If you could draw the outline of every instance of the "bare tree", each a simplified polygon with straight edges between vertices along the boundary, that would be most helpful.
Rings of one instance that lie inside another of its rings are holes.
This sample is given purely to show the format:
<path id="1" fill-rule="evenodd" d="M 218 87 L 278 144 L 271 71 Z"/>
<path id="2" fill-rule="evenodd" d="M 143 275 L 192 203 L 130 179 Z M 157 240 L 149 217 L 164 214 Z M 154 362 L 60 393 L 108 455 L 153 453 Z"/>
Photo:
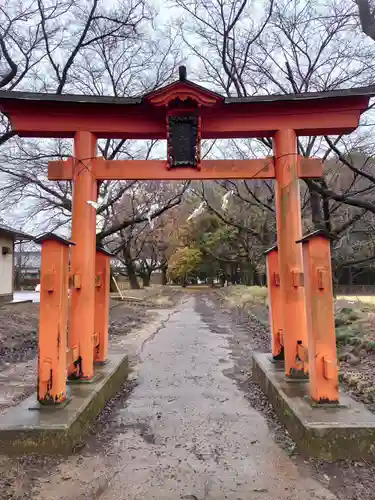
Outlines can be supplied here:
<path id="1" fill-rule="evenodd" d="M 182 201 L 182 197 L 188 186 L 189 182 L 177 183 L 148 181 L 141 184 L 137 183 L 125 193 L 117 203 L 112 203 L 108 208 L 110 215 L 107 229 L 105 225 L 98 237 L 104 242 L 126 267 L 128 277 L 132 288 L 139 288 L 137 273 L 147 283 L 153 271 L 157 269 L 165 269 L 168 253 L 169 238 L 166 229 L 173 218 L 174 207 L 178 206 Z"/>

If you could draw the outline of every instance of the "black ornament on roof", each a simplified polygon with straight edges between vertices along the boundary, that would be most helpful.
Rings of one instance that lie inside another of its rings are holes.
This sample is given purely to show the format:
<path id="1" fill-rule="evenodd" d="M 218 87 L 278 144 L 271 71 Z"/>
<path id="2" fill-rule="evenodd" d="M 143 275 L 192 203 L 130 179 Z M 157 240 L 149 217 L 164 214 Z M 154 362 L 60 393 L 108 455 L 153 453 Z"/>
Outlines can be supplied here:
<path id="1" fill-rule="evenodd" d="M 182 81 L 186 81 L 187 77 L 187 73 L 186 66 L 183 65 L 179 67 L 179 80 Z"/>

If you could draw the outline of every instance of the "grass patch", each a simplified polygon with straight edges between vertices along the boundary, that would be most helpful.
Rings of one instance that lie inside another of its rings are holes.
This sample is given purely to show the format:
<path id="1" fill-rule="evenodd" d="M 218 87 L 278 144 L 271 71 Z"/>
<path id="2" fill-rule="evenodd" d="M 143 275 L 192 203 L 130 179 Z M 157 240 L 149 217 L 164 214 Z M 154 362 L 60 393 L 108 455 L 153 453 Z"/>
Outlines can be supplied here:
<path id="1" fill-rule="evenodd" d="M 336 329 L 336 341 L 341 344 L 345 344 L 350 343 L 350 340 L 354 338 L 356 336 L 356 332 L 346 326 L 341 326 L 337 328 Z"/>
<path id="2" fill-rule="evenodd" d="M 247 305 L 251 305 L 258 304 L 266 306 L 267 304 L 267 287 L 253 286 L 237 285 L 222 289 L 222 294 L 230 307 L 246 308 Z"/>
<path id="3" fill-rule="evenodd" d="M 375 296 L 370 296 L 352 295 L 348 296 L 344 295 L 338 295 L 340 296 L 336 296 L 337 300 L 345 300 L 349 302 L 356 303 L 357 303 L 357 305 L 361 306 L 361 304 L 365 304 L 375 306 Z"/>

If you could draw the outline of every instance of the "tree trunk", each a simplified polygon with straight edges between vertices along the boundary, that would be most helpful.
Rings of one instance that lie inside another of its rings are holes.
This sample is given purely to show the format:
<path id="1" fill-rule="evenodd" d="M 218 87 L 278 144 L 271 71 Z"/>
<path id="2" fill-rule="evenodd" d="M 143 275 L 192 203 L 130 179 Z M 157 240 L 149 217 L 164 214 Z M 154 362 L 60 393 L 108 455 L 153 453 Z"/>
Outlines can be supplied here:
<path id="1" fill-rule="evenodd" d="M 226 282 L 226 275 L 224 271 L 222 269 L 222 273 L 221 271 L 219 278 L 221 287 L 224 287 Z"/>
<path id="2" fill-rule="evenodd" d="M 117 289 L 113 280 L 114 276 L 113 270 L 111 266 L 110 271 L 110 292 L 114 292 L 117 293 Z"/>
<path id="3" fill-rule="evenodd" d="M 165 267 L 163 266 L 161 270 L 162 274 L 162 285 L 167 285 L 168 281 L 167 276 L 167 269 L 166 265 Z"/>
<path id="4" fill-rule="evenodd" d="M 140 289 L 140 287 L 136 274 L 133 263 L 126 263 L 126 265 L 128 276 L 129 282 L 132 289 Z"/>
<path id="5" fill-rule="evenodd" d="M 140 287 L 136 274 L 135 266 L 131 257 L 129 249 L 125 246 L 123 248 L 123 255 L 130 285 L 132 289 L 140 289 Z"/>
<path id="6" fill-rule="evenodd" d="M 329 199 L 327 198 L 323 198 L 323 210 L 325 229 L 330 233 L 332 230 L 331 219 L 330 214 Z"/>
<path id="7" fill-rule="evenodd" d="M 146 272 L 142 274 L 143 287 L 149 287 L 150 285 L 151 275 L 152 273 L 150 272 Z"/>
<path id="8" fill-rule="evenodd" d="M 231 266 L 231 275 L 230 279 L 233 286 L 234 285 L 238 284 L 238 278 L 237 265 L 236 263 L 235 267 Z"/>
<path id="9" fill-rule="evenodd" d="M 19 290 L 21 289 L 21 285 L 22 265 L 22 257 L 23 256 L 19 255 L 15 258 L 15 263 L 14 267 L 15 273 L 14 280 L 14 284 L 15 290 Z M 22 247 L 20 244 L 19 250 L 21 253 Z"/>
<path id="10" fill-rule="evenodd" d="M 309 190 L 310 196 L 310 203 L 312 222 L 314 229 L 323 229 L 324 225 L 323 220 L 322 213 L 321 198 L 320 194 L 315 191 L 311 190 Z"/>

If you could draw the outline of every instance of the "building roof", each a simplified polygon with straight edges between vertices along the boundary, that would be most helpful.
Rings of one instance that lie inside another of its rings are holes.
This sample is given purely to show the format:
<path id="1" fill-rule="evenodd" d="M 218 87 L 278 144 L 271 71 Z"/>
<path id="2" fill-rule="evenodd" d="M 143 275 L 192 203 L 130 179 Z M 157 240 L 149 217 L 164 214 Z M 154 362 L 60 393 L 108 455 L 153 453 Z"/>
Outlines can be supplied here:
<path id="1" fill-rule="evenodd" d="M 15 240 L 32 240 L 35 238 L 34 237 L 28 234 L 16 229 L 12 228 L 4 223 L 0 223 L 0 233 L 7 233 L 7 234 L 12 236 Z"/>

